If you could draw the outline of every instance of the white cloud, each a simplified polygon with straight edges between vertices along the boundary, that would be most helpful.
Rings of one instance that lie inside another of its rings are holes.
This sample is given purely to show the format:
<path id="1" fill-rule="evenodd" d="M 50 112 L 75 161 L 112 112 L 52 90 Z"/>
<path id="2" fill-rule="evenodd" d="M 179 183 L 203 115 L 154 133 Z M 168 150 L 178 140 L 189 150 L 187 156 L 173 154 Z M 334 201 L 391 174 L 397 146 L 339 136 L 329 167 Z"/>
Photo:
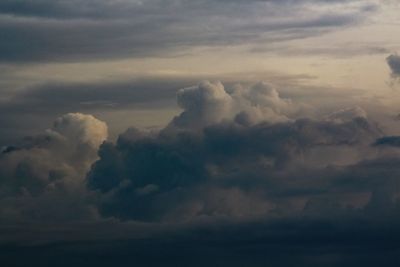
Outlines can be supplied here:
<path id="1" fill-rule="evenodd" d="M 221 82 L 211 82 L 205 81 L 197 86 L 188 88 L 181 89 L 177 96 L 179 105 L 184 111 L 172 121 L 171 126 L 175 126 L 179 128 L 200 128 L 226 120 L 236 120 L 241 123 L 248 124 L 254 124 L 259 122 L 266 121 L 273 123 L 278 122 L 289 121 L 291 115 L 293 115 L 300 109 L 300 105 L 295 105 L 288 99 L 281 98 L 277 90 L 267 83 L 261 82 L 248 87 L 237 85 L 231 90 L 226 90 L 224 86 Z"/>

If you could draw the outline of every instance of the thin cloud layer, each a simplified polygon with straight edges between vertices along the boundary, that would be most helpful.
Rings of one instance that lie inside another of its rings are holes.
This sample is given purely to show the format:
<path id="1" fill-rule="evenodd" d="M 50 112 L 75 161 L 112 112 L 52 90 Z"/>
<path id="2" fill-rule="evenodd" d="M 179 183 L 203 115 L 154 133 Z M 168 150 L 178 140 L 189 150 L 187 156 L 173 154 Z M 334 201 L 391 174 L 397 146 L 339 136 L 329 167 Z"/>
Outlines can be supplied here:
<path id="1" fill-rule="evenodd" d="M 4 62 L 49 61 L 75 61 L 147 56 L 162 57 L 178 54 L 182 51 L 190 51 L 191 48 L 224 46 L 225 45 L 262 44 L 309 37 L 322 34 L 329 31 L 355 24 L 363 20 L 369 14 L 376 11 L 377 5 L 372 1 L 290 1 L 194 1 L 184 0 L 164 2 L 156 0 L 136 1 L 119 1 L 110 3 L 106 1 L 46 1 L 27 1 L 7 0 L 0 3 L 0 29 L 6 42 L 0 42 L 0 60 Z"/>

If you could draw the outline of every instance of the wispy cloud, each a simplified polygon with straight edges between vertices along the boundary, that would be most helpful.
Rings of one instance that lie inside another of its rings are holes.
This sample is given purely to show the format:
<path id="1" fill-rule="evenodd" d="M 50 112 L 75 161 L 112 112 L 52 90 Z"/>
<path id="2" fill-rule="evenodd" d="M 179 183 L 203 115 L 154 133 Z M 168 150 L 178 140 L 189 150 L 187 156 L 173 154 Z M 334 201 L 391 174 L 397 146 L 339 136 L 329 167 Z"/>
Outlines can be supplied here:
<path id="1" fill-rule="evenodd" d="M 257 1 L 182 1 L 165 2 L 155 1 L 121 1 L 110 3 L 106 1 L 5 1 L 0 4 L 0 27 L 3 37 L 0 43 L 0 60 L 13 62 L 36 61 L 76 61 L 115 58 L 152 56 L 161 57 L 177 53 L 194 47 L 252 44 L 263 42 L 277 42 L 319 35 L 331 30 L 349 26 L 365 19 L 375 9 L 365 8 L 368 4 L 357 1 Z"/>

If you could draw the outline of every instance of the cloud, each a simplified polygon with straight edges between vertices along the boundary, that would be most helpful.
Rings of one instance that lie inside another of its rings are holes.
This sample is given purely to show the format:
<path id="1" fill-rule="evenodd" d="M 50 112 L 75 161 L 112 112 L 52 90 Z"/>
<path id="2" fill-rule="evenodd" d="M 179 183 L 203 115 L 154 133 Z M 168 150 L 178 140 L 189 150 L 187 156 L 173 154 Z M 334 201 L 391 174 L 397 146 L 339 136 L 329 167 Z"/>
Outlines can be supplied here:
<path id="1" fill-rule="evenodd" d="M 377 141 L 373 144 L 376 146 L 387 146 L 400 147 L 400 137 L 398 136 L 388 136 L 375 140 Z"/>
<path id="2" fill-rule="evenodd" d="M 133 57 L 162 57 L 180 54 L 184 51 L 191 51 L 191 48 L 231 46 L 246 44 L 264 44 L 268 42 L 278 42 L 308 37 L 322 34 L 326 32 L 360 22 L 371 12 L 375 12 L 374 8 L 364 8 L 375 4 L 371 2 L 365 3 L 357 1 L 208 1 L 179 0 L 166 3 L 158 0 L 136 1 L 118 1 L 111 4 L 106 1 L 83 1 L 79 0 L 69 1 L 51 1 L 45 0 L 30 2 L 7 0 L 0 3 L 0 29 L 7 42 L 0 42 L 0 61 L 9 62 L 75 61 Z M 332 11 L 327 12 L 330 6 Z"/>
<path id="3" fill-rule="evenodd" d="M 359 107 L 341 110 L 322 120 L 300 119 L 293 117 L 298 115 L 294 110 L 296 105 L 289 100 L 280 98 L 278 92 L 267 83 L 260 83 L 247 87 L 235 86 L 228 92 L 222 83 L 206 81 L 197 86 L 181 89 L 177 95 L 178 103 L 184 110 L 165 128 L 158 132 L 146 132 L 132 128 L 120 135 L 116 144 L 104 143 L 99 150 L 100 160 L 93 165 L 88 177 L 88 185 L 91 190 L 98 191 L 100 195 L 100 212 L 106 217 L 110 216 L 126 220 L 161 221 L 188 221 L 206 217 L 222 217 L 247 219 L 272 216 L 278 211 L 287 214 L 287 205 L 292 205 L 296 195 L 302 195 L 304 203 L 318 201 L 311 198 L 326 191 L 326 198 L 331 199 L 335 186 L 329 187 L 326 183 L 332 183 L 335 175 L 341 175 L 339 169 L 334 172 L 324 169 L 336 164 L 351 166 L 373 154 L 370 144 L 381 136 L 381 130 L 367 119 L 366 112 Z M 304 177 L 296 171 L 299 167 L 311 177 Z M 325 176 L 324 182 L 316 181 L 318 176 Z M 308 213 L 311 206 L 303 207 Z M 335 153 L 330 157 L 325 157 L 330 153 Z"/>
<path id="4" fill-rule="evenodd" d="M 359 107 L 341 109 L 328 115 L 304 119 L 312 108 L 287 98 L 281 97 L 277 89 L 265 82 L 247 85 L 241 84 L 226 86 L 220 82 L 205 81 L 196 86 L 188 87 L 177 91 L 177 101 L 182 110 L 164 129 L 147 131 L 131 128 L 120 135 L 116 143 L 103 142 L 107 137 L 107 125 L 91 116 L 77 113 L 62 116 L 55 121 L 53 127 L 43 134 L 24 139 L 19 145 L 3 147 L 1 159 L 3 183 L 2 190 L 1 213 L 4 217 L 37 220 L 45 218 L 56 220 L 78 220 L 84 218 L 114 218 L 125 221 L 134 220 L 145 222 L 170 222 L 174 223 L 223 220 L 244 221 L 279 219 L 289 219 L 295 216 L 337 221 L 340 216 L 369 217 L 382 203 L 371 196 L 381 196 L 380 190 L 386 190 L 396 183 L 393 177 L 397 154 L 376 145 L 386 138 L 378 125 L 369 119 L 365 110 Z M 392 207 L 396 206 L 395 191 L 390 191 Z M 336 208 L 335 212 L 325 213 L 324 207 Z M 379 182 L 375 179 L 384 174 L 386 178 Z M 385 216 L 390 216 L 394 208 L 390 208 Z"/>
<path id="5" fill-rule="evenodd" d="M 0 186 L 0 217 L 6 220 L 60 220 L 68 218 L 78 219 L 82 216 L 92 216 L 97 212 L 85 202 L 86 197 L 84 177 L 91 164 L 97 159 L 97 149 L 107 137 L 107 125 L 90 115 L 86 115 L 78 113 L 70 113 L 58 118 L 54 123 L 53 127 L 41 135 L 28 137 L 19 145 L 3 148 L 0 157 L 0 175 L 1 179 Z"/>
<path id="6" fill-rule="evenodd" d="M 174 118 L 170 125 L 171 127 L 186 128 L 200 128 L 220 122 L 224 120 L 231 120 L 235 118 L 242 123 L 249 124 L 254 124 L 261 121 L 278 122 L 289 121 L 288 115 L 295 112 L 299 108 L 292 104 L 290 100 L 282 99 L 276 90 L 270 85 L 266 83 L 258 83 L 248 88 L 238 85 L 229 92 L 226 91 L 224 85 L 220 82 L 211 83 L 206 81 L 197 86 L 183 89 L 181 89 L 177 95 L 178 105 L 184 110 L 180 115 Z"/>
<path id="7" fill-rule="evenodd" d="M 397 54 L 392 54 L 386 58 L 387 64 L 389 65 L 391 72 L 392 77 L 395 79 L 399 78 L 400 76 L 400 56 L 396 55 Z"/>
<path id="8" fill-rule="evenodd" d="M 138 258 L 145 260 L 144 255 L 153 255 L 155 246 L 165 247 L 166 241 L 170 242 L 169 259 L 178 259 L 176 246 L 193 251 L 208 252 L 205 248 L 211 246 L 218 257 L 226 258 L 226 247 L 229 243 L 235 249 L 241 248 L 239 256 L 248 255 L 245 251 L 273 251 L 272 255 L 301 247 L 302 251 L 295 260 L 309 267 L 310 261 L 302 258 L 305 254 L 331 263 L 331 257 L 319 253 L 322 248 L 337 253 L 358 261 L 360 257 L 349 252 L 355 246 L 367 254 L 382 259 L 374 246 L 377 236 L 386 245 L 394 245 L 399 238 L 399 197 L 400 153 L 397 148 L 396 136 L 387 136 L 361 106 L 342 108 L 336 111 L 311 118 L 306 116 L 309 111 L 294 99 L 282 97 L 280 91 L 267 83 L 225 85 L 220 82 L 205 82 L 178 91 L 177 99 L 182 111 L 164 129 L 147 131 L 131 128 L 121 134 L 116 142 L 107 142 L 107 125 L 90 115 L 76 113 L 64 115 L 55 120 L 53 126 L 42 134 L 27 138 L 15 145 L 2 148 L 0 156 L 0 233 L 0 250 L 9 252 L 4 256 L 0 251 L 0 258 L 9 261 L 15 248 L 20 252 L 27 243 L 42 251 L 52 251 L 52 246 L 39 246 L 41 242 L 60 242 L 75 241 L 59 256 L 75 259 L 76 249 L 86 255 L 103 250 L 103 239 L 108 252 L 120 255 L 120 251 L 137 251 Z M 1 244 L 18 241 L 16 248 Z M 86 241 L 96 245 L 93 249 Z M 255 263 L 265 262 L 264 257 Z M 117 245 L 109 240 L 119 240 Z M 89 249 L 82 252 L 82 246 Z"/>
<path id="9" fill-rule="evenodd" d="M 86 144 L 92 149 L 96 150 L 107 137 L 107 127 L 105 123 L 100 121 L 96 119 L 90 115 L 86 115 L 78 113 L 70 113 L 59 118 L 54 122 L 54 126 L 50 131 L 52 133 L 59 134 L 71 142 L 75 142 L 79 145 Z"/>
<path id="10" fill-rule="evenodd" d="M 356 107 L 343 109 L 335 112 L 331 114 L 327 117 L 328 120 L 336 122 L 343 122 L 350 121 L 357 118 L 362 118 L 367 119 L 367 115 L 366 111 L 361 108 L 357 106 Z"/>

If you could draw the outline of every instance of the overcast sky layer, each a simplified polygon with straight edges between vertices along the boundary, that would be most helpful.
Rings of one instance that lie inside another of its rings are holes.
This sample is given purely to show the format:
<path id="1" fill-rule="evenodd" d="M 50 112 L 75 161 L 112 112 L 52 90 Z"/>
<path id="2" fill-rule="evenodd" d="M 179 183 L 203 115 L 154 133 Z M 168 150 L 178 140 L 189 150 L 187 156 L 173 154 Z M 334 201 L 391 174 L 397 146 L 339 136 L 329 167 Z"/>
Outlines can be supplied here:
<path id="1" fill-rule="evenodd" d="M 0 0 L 0 261 L 12 266 L 124 266 L 129 265 L 150 266 L 397 266 L 400 259 L 400 121 L 400 3 L 394 0 L 119 0 Z"/>

